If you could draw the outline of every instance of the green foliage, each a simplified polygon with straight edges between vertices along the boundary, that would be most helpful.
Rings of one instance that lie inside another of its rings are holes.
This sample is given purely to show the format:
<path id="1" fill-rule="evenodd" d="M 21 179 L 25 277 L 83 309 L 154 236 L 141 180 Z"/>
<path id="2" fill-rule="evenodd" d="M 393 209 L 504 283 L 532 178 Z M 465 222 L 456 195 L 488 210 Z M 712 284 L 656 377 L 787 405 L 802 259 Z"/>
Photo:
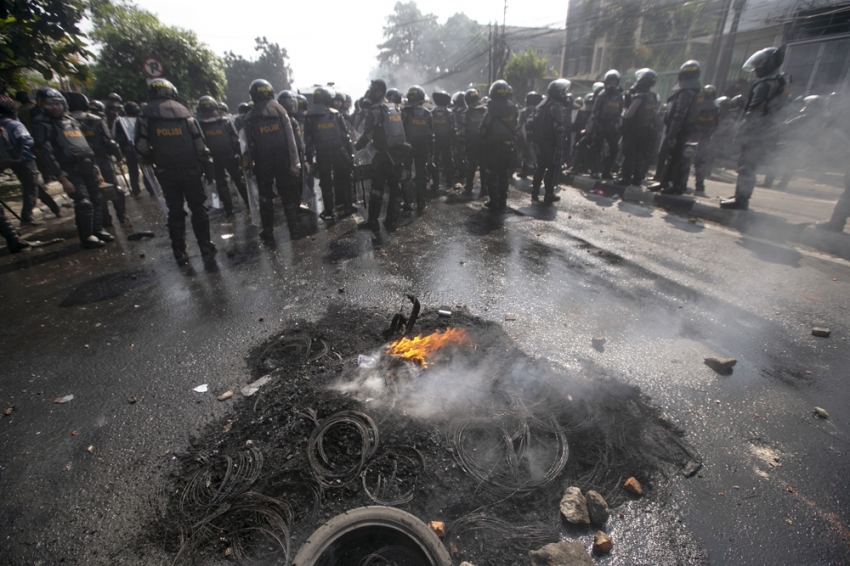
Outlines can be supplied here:
<path id="1" fill-rule="evenodd" d="M 82 82 L 88 79 L 88 68 L 84 61 L 90 54 L 78 25 L 85 13 L 86 3 L 82 0 L 17 0 L 2 0 L 0 7 L 0 90 L 26 89 L 26 72 L 36 71 L 46 80 L 54 79 L 55 75 L 72 77 Z"/>
<path id="2" fill-rule="evenodd" d="M 190 102 L 208 94 L 218 98 L 225 90 L 225 77 L 221 60 L 204 44 L 199 41 L 195 33 L 181 28 L 164 25 L 154 14 L 129 3 L 114 3 L 109 0 L 92 0 L 93 31 L 90 35 L 101 48 L 94 70 L 96 80 L 92 95 L 101 99 L 111 92 L 117 92 L 126 100 L 146 101 L 146 76 L 143 71 L 143 61 L 152 56 L 161 62 L 165 71 L 165 77 L 177 87 L 181 100 Z"/>
<path id="3" fill-rule="evenodd" d="M 538 57 L 533 48 L 530 47 L 524 52 L 516 54 L 510 59 L 505 68 L 505 78 L 514 90 L 514 99 L 520 101 L 524 99 L 526 93 L 534 88 L 535 81 L 541 79 L 545 76 L 547 60 L 545 57 Z"/>
<path id="4" fill-rule="evenodd" d="M 288 58 L 287 52 L 276 43 L 269 43 L 265 37 L 257 37 L 254 51 L 259 52 L 259 57 L 255 60 L 247 60 L 242 57 L 231 52 L 226 53 L 224 59 L 224 68 L 227 81 L 226 99 L 232 104 L 249 100 L 248 89 L 253 80 L 261 78 L 269 81 L 277 91 L 291 88 L 291 70 L 287 62 Z"/>

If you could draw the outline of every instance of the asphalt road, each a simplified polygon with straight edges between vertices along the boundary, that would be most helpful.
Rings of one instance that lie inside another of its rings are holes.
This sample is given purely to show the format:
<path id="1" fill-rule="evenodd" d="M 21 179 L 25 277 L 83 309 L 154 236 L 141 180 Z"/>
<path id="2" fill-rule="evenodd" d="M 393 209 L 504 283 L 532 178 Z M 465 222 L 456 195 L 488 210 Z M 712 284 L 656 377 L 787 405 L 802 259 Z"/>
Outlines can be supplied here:
<path id="1" fill-rule="evenodd" d="M 605 564 L 684 564 L 673 550 L 680 540 L 694 541 L 712 564 L 850 564 L 850 431 L 848 427 L 850 347 L 850 264 L 814 253 L 780 246 L 653 209 L 565 190 L 556 208 L 531 207 L 527 195 L 513 189 L 510 215 L 492 216 L 477 202 L 434 200 L 422 218 L 376 239 L 347 220 L 290 244 L 279 213 L 278 249 L 262 249 L 241 214 L 232 225 L 214 221 L 213 232 L 220 251 L 217 271 L 203 271 L 197 250 L 190 245 L 194 270 L 179 270 L 174 263 L 157 208 L 149 198 L 130 203 L 136 230 L 154 229 L 157 238 L 130 243 L 122 227 L 117 242 L 100 251 L 81 251 L 74 240 L 72 219 L 48 223 L 43 234 L 68 236 L 67 242 L 24 254 L 0 256 L 0 409 L 15 408 L 0 420 L 0 564 L 138 564 L 169 563 L 154 547 L 142 556 L 130 542 L 157 513 L 153 500 L 175 468 L 175 458 L 206 425 L 226 417 L 231 405 L 191 389 L 203 383 L 218 392 L 248 382 L 247 352 L 291 320 L 316 318 L 342 304 L 403 308 L 405 293 L 416 293 L 426 310 L 463 305 L 476 315 L 502 323 L 521 348 L 579 375 L 591 364 L 615 379 L 638 386 L 700 452 L 706 465 L 694 478 L 672 477 L 664 490 L 622 508 L 625 518 L 608 525 L 616 548 Z M 737 357 L 733 374 L 723 377 L 702 363 L 704 356 Z M 608 338 L 603 353 L 592 348 L 592 336 Z M 831 328 L 830 338 L 813 337 L 814 325 Z M 811 414 L 817 405 L 831 416 L 821 420 Z M 74 394 L 70 403 L 56 404 L 54 398 Z"/>

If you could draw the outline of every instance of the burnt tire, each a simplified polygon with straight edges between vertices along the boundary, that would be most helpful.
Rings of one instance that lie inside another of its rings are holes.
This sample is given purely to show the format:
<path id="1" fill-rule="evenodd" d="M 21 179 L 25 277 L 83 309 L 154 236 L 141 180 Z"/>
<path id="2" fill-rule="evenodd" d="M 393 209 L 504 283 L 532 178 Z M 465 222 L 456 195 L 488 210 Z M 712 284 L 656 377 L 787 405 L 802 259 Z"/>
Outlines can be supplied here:
<path id="1" fill-rule="evenodd" d="M 452 562 L 448 552 L 439 538 L 428 526 L 413 515 L 397 508 L 382 506 L 368 506 L 351 510 L 333 518 L 314 532 L 299 550 L 290 566 L 334 566 L 339 558 L 357 548 L 365 555 L 389 544 L 406 548 L 414 552 L 423 566 L 451 566 Z M 362 548 L 361 540 L 374 540 L 375 549 Z M 345 560 L 351 560 L 350 554 Z"/>

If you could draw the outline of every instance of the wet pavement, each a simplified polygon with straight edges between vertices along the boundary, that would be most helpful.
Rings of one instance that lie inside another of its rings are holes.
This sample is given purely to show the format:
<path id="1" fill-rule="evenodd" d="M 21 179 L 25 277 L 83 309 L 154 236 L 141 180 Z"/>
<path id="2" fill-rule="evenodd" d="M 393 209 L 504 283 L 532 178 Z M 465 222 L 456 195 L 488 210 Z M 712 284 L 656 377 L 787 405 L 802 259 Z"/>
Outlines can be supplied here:
<path id="1" fill-rule="evenodd" d="M 226 416 L 232 405 L 216 401 L 212 393 L 248 383 L 247 352 L 294 319 L 315 319 L 344 305 L 409 309 L 404 293 L 415 293 L 425 309 L 464 307 L 477 316 L 499 322 L 526 354 L 547 359 L 571 374 L 582 375 L 590 365 L 614 379 L 638 386 L 701 454 L 705 465 L 694 478 L 673 477 L 666 487 L 622 509 L 626 518 L 610 530 L 616 548 L 606 564 L 671 564 L 700 562 L 693 552 L 670 553 L 678 541 L 693 541 L 713 564 L 850 564 L 850 488 L 847 369 L 850 365 L 850 264 L 840 259 L 774 244 L 643 206 L 565 189 L 556 208 L 531 205 L 528 195 L 513 188 L 507 215 L 490 215 L 479 201 L 443 196 L 394 234 L 357 231 L 352 219 L 317 228 L 311 237 L 289 243 L 281 213 L 275 251 L 262 248 L 242 213 L 231 224 L 215 217 L 212 230 L 219 249 L 218 269 L 206 270 L 190 242 L 191 269 L 176 268 L 157 206 L 149 197 L 129 204 L 135 227 L 117 229 L 118 240 L 101 251 L 82 251 L 73 239 L 73 220 L 49 221 L 39 232 L 68 237 L 66 242 L 23 254 L 0 256 L 0 312 L 5 328 L 0 345 L 0 409 L 13 408 L 0 422 L 0 564 L 147 564 L 168 561 L 162 553 L 141 554 L 131 542 L 157 515 L 155 497 L 175 468 L 175 459 L 208 424 Z M 722 377 L 702 362 L 708 356 L 737 357 L 733 374 Z M 128 232 L 151 229 L 157 237 L 129 243 Z M 814 325 L 831 328 L 830 338 L 813 337 Z M 593 336 L 606 336 L 605 348 L 593 348 Z M 831 416 L 825 421 L 812 415 L 817 405 Z M 53 399 L 73 393 L 73 401 L 57 405 Z M 211 392 L 198 394 L 191 389 L 206 382 Z"/>

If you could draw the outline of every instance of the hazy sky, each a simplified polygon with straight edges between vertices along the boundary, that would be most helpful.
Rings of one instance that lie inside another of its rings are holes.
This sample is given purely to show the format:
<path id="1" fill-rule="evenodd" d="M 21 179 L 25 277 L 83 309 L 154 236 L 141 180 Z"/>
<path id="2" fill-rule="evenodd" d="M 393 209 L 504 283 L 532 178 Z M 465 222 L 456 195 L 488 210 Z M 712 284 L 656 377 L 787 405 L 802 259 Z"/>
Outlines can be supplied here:
<path id="1" fill-rule="evenodd" d="M 192 30 L 219 55 L 230 50 L 247 58 L 254 58 L 254 37 L 263 36 L 287 49 L 297 87 L 307 88 L 313 84 L 333 81 L 344 90 L 358 95 L 367 88 L 370 70 L 376 66 L 377 45 L 383 41 L 382 33 L 387 17 L 393 10 L 396 0 L 369 0 L 362 2 L 331 0 L 313 3 L 309 0 L 283 1 L 259 0 L 240 0 L 229 2 L 218 0 L 202 2 L 185 0 L 135 0 L 139 6 L 157 14 L 164 23 Z M 543 27 L 547 26 L 564 27 L 568 1 L 534 0 L 508 0 L 507 25 Z M 424 0 L 416 3 L 422 12 L 436 14 L 441 24 L 456 12 L 462 12 L 481 23 L 497 20 L 501 23 L 504 4 L 501 0 L 475 0 L 468 2 L 445 0 Z"/>

